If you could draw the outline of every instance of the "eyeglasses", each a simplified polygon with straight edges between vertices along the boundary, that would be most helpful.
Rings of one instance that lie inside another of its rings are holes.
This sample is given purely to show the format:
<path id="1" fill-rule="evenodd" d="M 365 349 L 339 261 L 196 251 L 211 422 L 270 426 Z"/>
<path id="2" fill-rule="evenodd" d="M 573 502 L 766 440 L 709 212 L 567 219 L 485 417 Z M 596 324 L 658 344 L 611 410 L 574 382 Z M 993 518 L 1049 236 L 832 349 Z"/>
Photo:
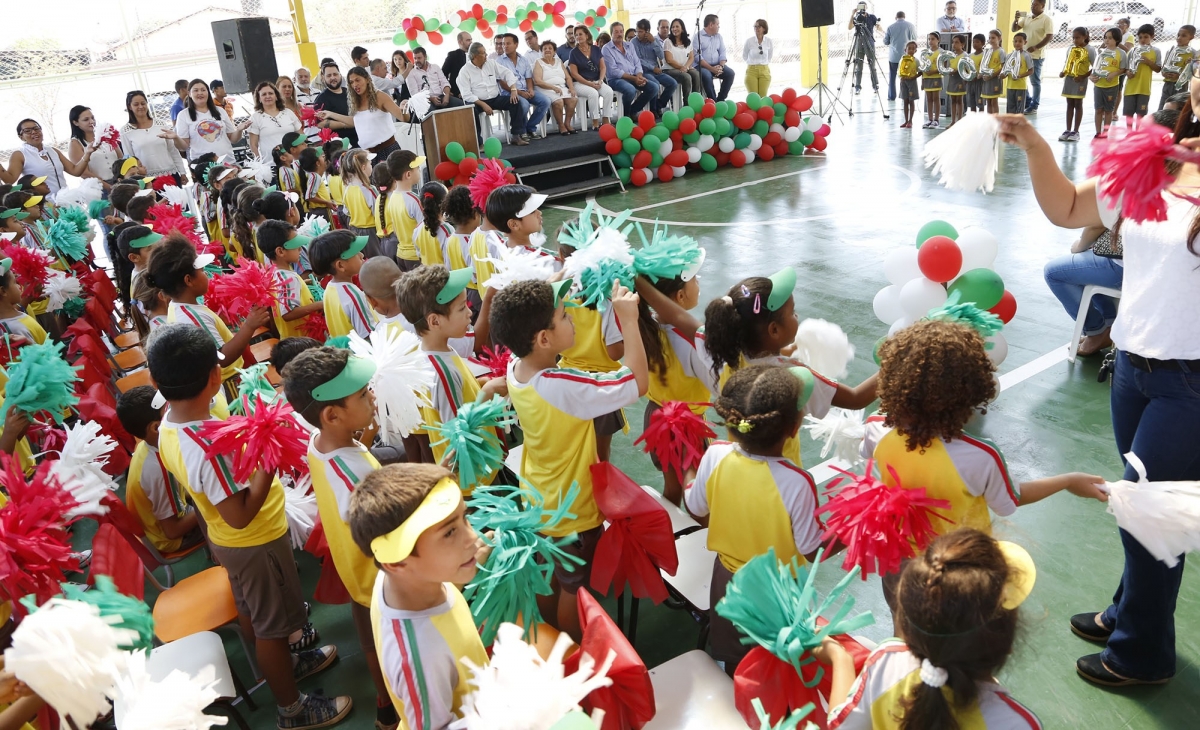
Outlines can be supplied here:
<path id="1" fill-rule="evenodd" d="M 19 134 L 23 135 L 35 132 L 39 132 L 43 129 L 39 126 L 34 126 L 32 127 L 27 127 L 20 130 Z"/>

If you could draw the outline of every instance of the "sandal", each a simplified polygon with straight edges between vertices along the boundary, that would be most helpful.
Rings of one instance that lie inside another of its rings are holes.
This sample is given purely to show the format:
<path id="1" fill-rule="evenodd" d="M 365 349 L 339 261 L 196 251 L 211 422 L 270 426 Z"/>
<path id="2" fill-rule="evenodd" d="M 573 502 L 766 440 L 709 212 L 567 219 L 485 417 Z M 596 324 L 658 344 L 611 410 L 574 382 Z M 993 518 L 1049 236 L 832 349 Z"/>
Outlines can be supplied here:
<path id="1" fill-rule="evenodd" d="M 1099 613 L 1081 613 L 1070 617 L 1070 628 L 1074 634 L 1086 640 L 1102 644 L 1107 642 L 1113 631 L 1098 624 L 1097 619 L 1100 615 Z"/>
<path id="2" fill-rule="evenodd" d="M 1101 658 L 1102 654 L 1093 654 L 1081 657 L 1077 661 L 1077 673 L 1085 680 L 1098 685 L 1108 687 L 1118 687 L 1142 685 L 1157 685 L 1166 684 L 1170 678 L 1166 678 L 1154 680 L 1143 680 L 1124 677 L 1113 672 L 1105 666 Z"/>
<path id="3" fill-rule="evenodd" d="M 296 653 L 313 647 L 320 639 L 320 635 L 310 621 L 303 626 L 301 636 L 296 642 L 289 642 L 289 648 L 292 653 Z"/>

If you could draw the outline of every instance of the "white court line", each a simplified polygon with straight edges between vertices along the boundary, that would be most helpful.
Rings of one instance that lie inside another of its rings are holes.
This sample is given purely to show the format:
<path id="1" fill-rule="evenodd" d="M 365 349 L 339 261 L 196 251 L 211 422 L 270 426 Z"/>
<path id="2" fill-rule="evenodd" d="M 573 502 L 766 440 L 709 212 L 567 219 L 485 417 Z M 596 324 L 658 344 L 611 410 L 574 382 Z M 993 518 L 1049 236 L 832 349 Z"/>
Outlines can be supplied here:
<path id="1" fill-rule="evenodd" d="M 755 185 L 798 175 L 822 169 L 814 166 L 781 174 L 744 182 L 726 187 L 647 205 L 630 209 L 635 213 L 640 211 L 704 197 L 710 195 L 739 189 Z"/>

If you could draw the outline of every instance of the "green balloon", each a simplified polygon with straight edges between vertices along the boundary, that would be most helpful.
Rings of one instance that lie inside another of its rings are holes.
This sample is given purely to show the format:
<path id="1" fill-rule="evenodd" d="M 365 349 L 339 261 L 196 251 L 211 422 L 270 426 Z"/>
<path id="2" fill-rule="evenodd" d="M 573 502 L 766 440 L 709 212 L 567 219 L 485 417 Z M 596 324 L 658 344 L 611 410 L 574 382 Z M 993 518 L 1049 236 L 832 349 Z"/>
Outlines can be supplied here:
<path id="1" fill-rule="evenodd" d="M 489 23 L 495 23 L 497 14 L 495 10 L 490 10 L 484 10 L 484 19 Z"/>
<path id="2" fill-rule="evenodd" d="M 716 130 L 715 122 L 710 118 L 704 119 L 699 122 L 698 129 L 699 133 L 703 135 L 713 135 Z"/>
<path id="3" fill-rule="evenodd" d="M 652 153 L 652 156 L 650 166 L 651 169 L 656 170 L 662 165 L 664 161 L 662 156 L 656 153 Z"/>
<path id="4" fill-rule="evenodd" d="M 623 151 L 612 157 L 615 166 L 619 169 L 625 169 L 632 168 L 632 157 Z"/>
<path id="5" fill-rule="evenodd" d="M 619 119 L 616 125 L 616 129 L 618 138 L 624 140 L 629 138 L 634 126 L 634 120 L 627 116 Z"/>
<path id="6" fill-rule="evenodd" d="M 403 31 L 398 33 L 393 36 L 393 43 L 398 46 L 403 44 L 407 42 L 407 39 Z"/>
<path id="7" fill-rule="evenodd" d="M 699 112 L 702 110 L 704 103 L 704 97 L 698 92 L 692 92 L 688 98 L 688 106 L 695 112 Z"/>
<path id="8" fill-rule="evenodd" d="M 734 138 L 735 149 L 744 149 L 748 147 L 751 141 L 750 133 L 742 132 Z"/>
<path id="9" fill-rule="evenodd" d="M 683 135 L 683 140 L 689 144 L 694 144 L 698 142 L 701 136 L 701 135 L 698 131 L 688 135 Z"/>
<path id="10" fill-rule="evenodd" d="M 801 155 L 805 149 L 805 145 L 799 140 L 788 143 L 789 154 L 794 155 Z"/>
<path id="11" fill-rule="evenodd" d="M 651 152 L 652 154 L 657 153 L 662 144 L 662 140 L 653 134 L 646 134 L 641 141 L 642 148 L 647 151 Z"/>
<path id="12" fill-rule="evenodd" d="M 919 249 L 922 244 L 930 238 L 936 236 L 944 236 L 953 240 L 957 240 L 958 232 L 950 223 L 940 220 L 933 220 L 922 226 L 917 235 L 916 240 L 916 245 Z"/>
<path id="13" fill-rule="evenodd" d="M 518 21 L 522 21 L 526 18 L 527 12 L 524 8 L 516 9 L 515 17 Z"/>
<path id="14" fill-rule="evenodd" d="M 451 142 L 446 146 L 445 153 L 447 160 L 456 164 L 459 164 L 465 156 L 465 150 L 462 144 L 458 142 Z"/>
<path id="15" fill-rule="evenodd" d="M 623 151 L 632 156 L 636 154 L 642 149 L 642 143 L 638 140 L 628 136 L 622 143 Z"/>
<path id="16" fill-rule="evenodd" d="M 719 118 L 724 118 L 726 112 L 727 102 L 725 101 L 717 101 L 715 107 L 715 114 L 714 119 Z"/>
<path id="17" fill-rule="evenodd" d="M 453 27 L 450 23 L 446 22 L 441 24 L 438 30 L 441 34 L 446 35 L 450 34 L 453 30 Z"/>
<path id="18" fill-rule="evenodd" d="M 873 358 L 876 365 L 881 365 L 881 360 L 879 351 L 884 342 L 887 340 L 887 335 L 878 339 L 873 347 Z"/>
<path id="19" fill-rule="evenodd" d="M 617 174 L 623 185 L 629 185 L 631 176 L 631 167 L 618 167 Z"/>
<path id="20" fill-rule="evenodd" d="M 667 141 L 670 137 L 670 132 L 667 127 L 662 124 L 658 124 L 651 129 L 647 134 L 657 137 L 660 141 Z"/>
<path id="21" fill-rule="evenodd" d="M 766 120 L 758 120 L 751 128 L 750 132 L 760 137 L 764 137 L 769 133 L 770 125 Z"/>
<path id="22" fill-rule="evenodd" d="M 669 110 L 663 113 L 662 123 L 668 131 L 674 131 L 678 128 L 680 120 L 679 114 L 674 111 Z"/>
<path id="23" fill-rule="evenodd" d="M 606 18 L 602 17 L 596 16 L 594 22 L 594 27 L 599 29 L 604 27 L 607 21 Z"/>
<path id="24" fill-rule="evenodd" d="M 966 272 L 957 278 L 949 287 L 948 294 L 952 295 L 957 292 L 959 296 L 958 303 L 972 303 L 977 307 L 985 310 L 990 309 L 999 303 L 1004 293 L 1004 284 L 1000 276 L 992 270 L 983 268 L 977 268 Z"/>
<path id="25" fill-rule="evenodd" d="M 732 133 L 733 127 L 732 123 L 727 119 L 721 118 L 719 119 L 715 119 L 716 136 L 720 137 L 724 137 L 728 136 Z"/>
<path id="26" fill-rule="evenodd" d="M 782 103 L 773 104 L 773 109 L 777 118 L 781 117 L 786 115 L 788 109 L 786 105 Z"/>
<path id="27" fill-rule="evenodd" d="M 477 153 L 469 152 L 464 155 L 464 158 L 467 158 L 478 159 Z"/>
<path id="28" fill-rule="evenodd" d="M 476 30 L 477 26 L 477 22 L 475 18 L 468 18 L 461 23 L 459 27 L 461 31 L 468 32 L 472 32 Z"/>
<path id="29" fill-rule="evenodd" d="M 813 143 L 816 134 L 809 130 L 805 130 L 800 135 L 797 141 L 802 145 L 806 147 Z"/>
<path id="30" fill-rule="evenodd" d="M 727 103 L 726 109 L 725 118 L 731 120 L 736 116 L 738 112 L 738 108 L 736 104 L 732 103 Z"/>
<path id="31" fill-rule="evenodd" d="M 695 110 L 690 107 L 685 105 L 680 109 L 678 113 L 681 120 L 686 119 L 693 119 L 696 113 Z"/>
<path id="32" fill-rule="evenodd" d="M 704 172 L 714 172 L 717 168 L 717 160 L 713 155 L 706 153 L 702 153 L 699 165 Z"/>
<path id="33" fill-rule="evenodd" d="M 747 96 L 746 102 L 747 106 L 753 111 L 757 111 L 762 105 L 762 98 L 758 93 L 752 92 Z"/>
<path id="34" fill-rule="evenodd" d="M 484 154 L 485 158 L 493 159 L 497 159 L 500 157 L 502 149 L 500 139 L 496 137 L 489 137 L 484 143 Z"/>
<path id="35" fill-rule="evenodd" d="M 577 11 L 574 15 L 576 22 L 580 23 L 584 22 L 586 15 L 583 11 Z"/>

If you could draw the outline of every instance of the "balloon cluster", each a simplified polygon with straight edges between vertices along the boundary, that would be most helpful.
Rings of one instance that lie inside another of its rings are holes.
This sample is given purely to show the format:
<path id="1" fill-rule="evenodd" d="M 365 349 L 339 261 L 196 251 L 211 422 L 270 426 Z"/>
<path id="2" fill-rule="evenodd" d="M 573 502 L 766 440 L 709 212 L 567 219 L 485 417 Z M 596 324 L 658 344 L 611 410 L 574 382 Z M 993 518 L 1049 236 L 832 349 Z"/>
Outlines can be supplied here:
<path id="1" fill-rule="evenodd" d="M 409 18 L 404 18 L 401 23 L 401 30 L 393 38 L 394 44 L 398 46 L 408 45 L 412 49 L 425 45 L 440 45 L 444 41 L 444 36 L 454 31 L 454 27 L 448 22 L 441 22 L 434 18 L 426 18 L 420 15 Z M 421 41 L 424 34 L 424 42 Z"/>
<path id="2" fill-rule="evenodd" d="M 664 182 L 683 176 L 690 166 L 710 173 L 725 164 L 740 168 L 758 159 L 766 161 L 789 154 L 798 155 L 809 149 L 825 151 L 830 127 L 818 116 L 801 116 L 812 108 L 812 99 L 787 88 L 783 93 L 764 97 L 752 92 L 744 102 L 705 100 L 700 93 L 693 92 L 679 111 L 666 111 L 658 124 L 649 110 L 641 112 L 636 121 L 628 117 L 600 127 L 600 135 L 623 183 L 641 187 L 656 178 Z"/>
<path id="3" fill-rule="evenodd" d="M 478 2 L 469 9 L 456 11 L 459 17 L 458 30 L 470 33 L 477 30 L 486 38 L 492 38 L 496 32 L 507 32 L 513 30 L 543 32 L 551 27 L 564 27 L 566 22 L 563 14 L 566 9 L 565 0 L 540 4 L 535 1 L 510 9 L 501 3 L 495 10 L 485 9 Z M 603 7 L 595 11 L 587 11 L 590 15 L 603 17 L 607 12 L 607 8 Z M 448 24 L 444 24 L 440 32 L 446 34 Z"/>
<path id="4" fill-rule="evenodd" d="M 998 249 L 996 238 L 986 230 L 969 228 L 959 232 L 948 222 L 935 220 L 924 225 L 917 234 L 915 248 L 907 246 L 889 251 L 884 260 L 884 273 L 890 284 L 877 293 L 873 301 L 874 314 L 889 327 L 889 336 L 923 318 L 930 312 L 947 304 L 948 299 L 964 304 L 970 303 L 999 317 L 1004 324 L 1011 321 L 1017 310 L 1016 300 L 993 268 Z M 1009 347 L 1002 334 L 997 333 L 987 338 L 990 358 L 998 365 L 1005 359 Z"/>
<path id="5" fill-rule="evenodd" d="M 462 144 L 455 142 L 448 143 L 444 151 L 446 160 L 438 164 L 434 170 L 434 174 L 437 179 L 457 185 L 465 185 L 469 183 L 470 179 L 483 165 L 483 160 L 488 159 L 498 160 L 504 167 L 511 168 L 511 164 L 506 160 L 500 159 L 501 149 L 501 144 L 498 138 L 493 137 L 486 140 L 483 147 L 483 154 L 482 159 L 474 153 L 466 152 Z M 516 183 L 514 176 L 511 182 Z"/>

